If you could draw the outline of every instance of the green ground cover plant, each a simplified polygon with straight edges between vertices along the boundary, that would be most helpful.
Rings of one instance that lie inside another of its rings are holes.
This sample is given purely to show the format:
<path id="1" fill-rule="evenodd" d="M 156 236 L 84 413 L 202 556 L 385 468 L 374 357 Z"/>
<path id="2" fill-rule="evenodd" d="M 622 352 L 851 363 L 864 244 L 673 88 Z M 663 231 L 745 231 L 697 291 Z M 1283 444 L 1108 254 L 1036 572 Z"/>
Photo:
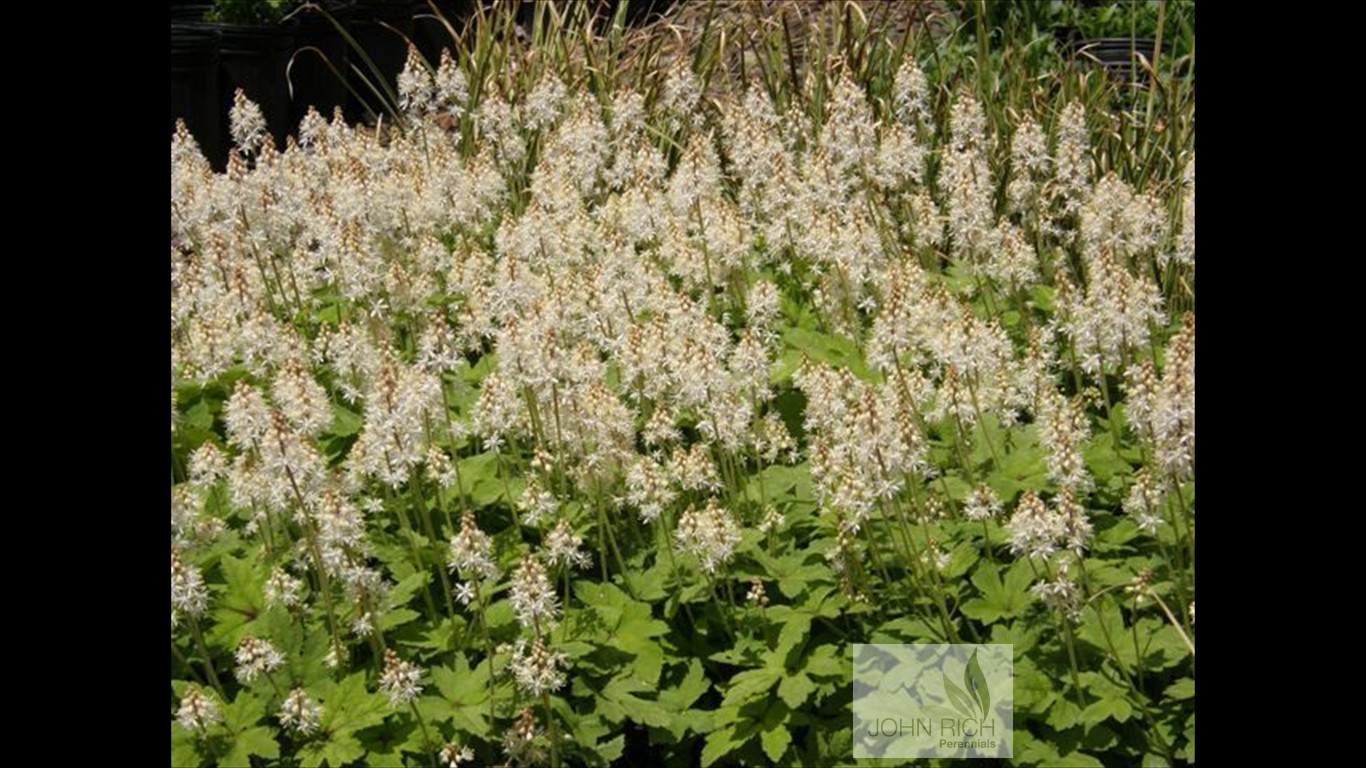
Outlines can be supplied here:
<path id="1" fill-rule="evenodd" d="M 1194 37 L 1184 61 L 1155 61 L 1123 87 L 1091 66 L 1039 53 L 1024 24 L 989 45 L 980 22 L 934 11 L 880 19 L 864 3 L 782 4 L 761 15 L 753 4 L 696 3 L 644 29 L 549 3 L 522 29 L 506 7 L 477 12 L 437 63 L 410 56 L 389 115 L 370 127 L 310 113 L 284 148 L 273 145 L 257 107 L 240 94 L 232 113 L 234 150 L 225 173 L 214 174 L 184 129 L 171 142 L 171 765 L 180 766 L 616 765 L 851 765 L 851 644 L 936 642 L 1014 644 L 1015 762 L 1032 766 L 1194 763 L 1195 429 Z"/>

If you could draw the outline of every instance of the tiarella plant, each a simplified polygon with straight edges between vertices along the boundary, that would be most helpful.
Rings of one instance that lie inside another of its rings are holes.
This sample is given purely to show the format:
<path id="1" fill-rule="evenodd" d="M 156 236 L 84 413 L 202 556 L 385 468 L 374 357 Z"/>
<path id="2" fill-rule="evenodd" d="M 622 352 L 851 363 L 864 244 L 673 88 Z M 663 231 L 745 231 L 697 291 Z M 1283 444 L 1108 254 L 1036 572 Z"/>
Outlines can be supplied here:
<path id="1" fill-rule="evenodd" d="M 1083 69 L 976 69 L 956 31 L 927 19 L 875 20 L 848 3 L 802 18 L 785 5 L 777 23 L 694 3 L 675 35 L 543 5 L 519 35 L 509 7 L 480 11 L 437 63 L 412 55 L 399 84 L 402 125 L 381 131 L 310 113 L 284 148 L 258 127 L 259 110 L 240 94 L 231 116 L 238 149 L 215 175 L 183 128 L 171 141 L 172 765 L 368 765 L 847 764 L 851 758 L 851 645 L 860 643 L 972 642 L 1014 645 L 1015 761 L 1031 765 L 1194 762 L 1195 389 L 1194 96 L 1190 81 L 1171 74 L 1141 113 L 1111 114 L 1110 82 Z"/>

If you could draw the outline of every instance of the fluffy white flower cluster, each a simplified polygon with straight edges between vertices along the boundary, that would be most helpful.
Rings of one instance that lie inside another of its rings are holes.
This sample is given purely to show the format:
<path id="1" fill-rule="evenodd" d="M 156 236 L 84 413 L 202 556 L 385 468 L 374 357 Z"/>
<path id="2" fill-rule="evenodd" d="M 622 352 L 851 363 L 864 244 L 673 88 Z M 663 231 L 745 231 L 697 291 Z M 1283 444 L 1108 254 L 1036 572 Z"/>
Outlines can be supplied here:
<path id="1" fill-rule="evenodd" d="M 172 547 L 171 554 L 171 602 L 173 621 L 177 612 L 182 612 L 192 618 L 203 614 L 207 607 L 208 593 L 200 570 L 196 567 L 183 562 L 178 551 Z"/>
<path id="2" fill-rule="evenodd" d="M 538 697 L 543 693 L 557 690 L 565 684 L 563 666 L 566 656 L 561 653 L 547 651 L 540 636 L 529 644 L 523 639 L 519 639 L 514 647 L 512 659 L 510 663 L 514 678 L 519 688 L 528 695 Z"/>
<path id="3" fill-rule="evenodd" d="M 322 707 L 312 700 L 304 689 L 296 688 L 291 691 L 282 704 L 278 716 L 281 724 L 303 736 L 309 736 L 318 732 L 321 727 Z"/>
<path id="4" fill-rule="evenodd" d="M 879 502 L 898 494 L 908 474 L 924 476 L 931 472 L 927 459 L 928 444 L 918 425 L 920 410 L 912 399 L 919 386 L 893 381 L 879 386 L 860 381 L 846 370 L 808 365 L 799 370 L 794 380 L 807 397 L 806 429 L 811 441 L 811 472 L 821 504 L 849 515 L 852 526 L 859 526 Z"/>
<path id="5" fill-rule="evenodd" d="M 222 722 L 222 714 L 218 703 L 211 694 L 204 693 L 197 686 L 190 686 L 182 698 L 177 713 L 177 720 L 181 726 L 191 731 L 201 734 L 214 725 Z"/>
<path id="6" fill-rule="evenodd" d="M 583 538 L 574 532 L 567 519 L 561 519 L 556 526 L 546 537 L 546 558 L 551 565 L 585 568 L 591 564 L 591 557 L 582 548 Z"/>
<path id="7" fill-rule="evenodd" d="M 713 573 L 733 558 L 735 547 L 742 541 L 739 528 L 728 512 L 713 499 L 709 499 L 704 509 L 700 511 L 691 505 L 679 519 L 675 537 L 681 548 L 698 559 L 704 573 Z"/>
<path id="8" fill-rule="evenodd" d="M 385 649 L 384 664 L 379 680 L 379 688 L 389 699 L 392 706 L 398 707 L 416 699 L 422 688 L 421 682 L 422 670 L 410 662 L 400 659 L 392 649 Z"/>
<path id="9" fill-rule="evenodd" d="M 1151 360 L 1146 360 L 1128 371 L 1128 410 L 1131 422 L 1140 436 L 1154 452 L 1157 465 L 1168 479 L 1180 481 L 1193 476 L 1195 447 L 1195 321 L 1193 313 L 1184 317 L 1182 330 L 1171 340 L 1166 353 L 1166 364 L 1159 380 Z"/>
<path id="10" fill-rule="evenodd" d="M 250 683 L 262 674 L 269 674 L 282 666 L 285 658 L 269 641 L 247 635 L 240 642 L 235 655 L 237 679 L 243 683 Z"/>
<path id="11" fill-rule="evenodd" d="M 462 516 L 460 530 L 451 540 L 449 546 L 449 565 L 452 571 L 458 572 L 467 577 L 494 579 L 498 578 L 498 569 L 492 558 L 492 542 L 486 533 L 479 528 L 472 513 L 467 511 Z"/>
<path id="12" fill-rule="evenodd" d="M 444 768 L 456 768 L 464 762 L 474 762 L 475 756 L 473 749 L 467 746 L 462 747 L 454 743 L 446 743 L 440 751 L 438 757 Z"/>
<path id="13" fill-rule="evenodd" d="M 1080 556 L 1094 533 L 1087 513 L 1069 488 L 1064 487 L 1059 492 L 1051 509 L 1033 491 L 1026 491 L 1020 499 L 1012 516 L 1005 526 L 1013 555 L 1025 554 L 1034 559 L 1047 559 L 1056 552 L 1066 549 Z"/>
<path id="14" fill-rule="evenodd" d="M 539 634 L 550 629 L 558 621 L 559 611 L 558 598 L 541 562 L 534 554 L 526 553 L 513 575 L 510 599 L 515 615 L 522 626 Z"/>

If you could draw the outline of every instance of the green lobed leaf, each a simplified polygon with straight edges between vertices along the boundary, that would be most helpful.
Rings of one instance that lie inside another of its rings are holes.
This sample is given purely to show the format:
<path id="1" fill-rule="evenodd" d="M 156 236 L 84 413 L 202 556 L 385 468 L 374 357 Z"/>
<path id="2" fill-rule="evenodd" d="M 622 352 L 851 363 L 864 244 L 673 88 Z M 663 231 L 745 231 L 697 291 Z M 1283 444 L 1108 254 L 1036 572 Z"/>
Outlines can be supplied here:
<path id="1" fill-rule="evenodd" d="M 1082 723 L 1082 710 L 1077 702 L 1074 694 L 1070 692 L 1066 695 L 1060 695 L 1048 710 L 1046 720 L 1047 724 L 1056 730 L 1063 731 Z"/>
<path id="2" fill-rule="evenodd" d="M 682 712 L 693 706 L 696 701 L 712 687 L 707 679 L 701 660 L 694 658 L 689 660 L 687 673 L 677 686 L 661 690 L 657 698 L 660 705 L 673 712 Z"/>
<path id="3" fill-rule="evenodd" d="M 816 689 L 815 685 L 805 674 L 798 673 L 782 678 L 779 684 L 778 691 L 779 696 L 786 705 L 795 710 L 801 706 Z"/>
<path id="4" fill-rule="evenodd" d="M 783 623 L 774 652 L 775 657 L 781 660 L 786 659 L 787 655 L 806 641 L 809 637 L 812 618 L 809 614 L 794 611 Z"/>
<path id="5" fill-rule="evenodd" d="M 381 630 L 388 631 L 394 628 L 416 620 L 422 617 L 421 612 L 406 608 L 400 608 L 383 613 L 376 622 L 376 626 Z"/>
<path id="6" fill-rule="evenodd" d="M 323 704 L 322 726 L 325 731 L 334 735 L 349 733 L 378 724 L 383 721 L 389 710 L 389 703 L 385 696 L 367 690 L 365 672 L 355 672 L 339 682 L 326 685 L 322 688 L 320 697 Z"/>
<path id="7" fill-rule="evenodd" d="M 1175 700 L 1183 700 L 1195 697 L 1195 681 L 1190 678 L 1182 678 L 1165 689 L 1164 693 L 1167 698 Z"/>
<path id="8" fill-rule="evenodd" d="M 1028 562 L 1022 560 L 1016 562 L 1007 570 L 1003 580 L 998 566 L 990 562 L 981 563 L 970 579 L 972 584 L 977 587 L 982 595 L 964 601 L 961 611 L 970 618 L 990 624 L 1005 618 L 1012 618 L 1021 614 L 1032 598 L 1028 590 L 1032 575 Z"/>
<path id="9" fill-rule="evenodd" d="M 275 738 L 275 729 L 258 725 L 235 734 L 231 748 L 219 764 L 224 766 L 243 765 L 250 765 L 252 756 L 270 759 L 278 758 L 280 754 L 279 745 Z"/>
<path id="10" fill-rule="evenodd" d="M 599 741 L 595 746 L 595 751 L 603 760 L 607 764 L 613 763 L 620 759 L 624 753 L 625 743 L 625 734 L 620 734 L 613 738 L 603 741 Z"/>
<path id="11" fill-rule="evenodd" d="M 904 617 L 885 622 L 875 631 L 870 641 L 891 643 L 912 640 L 938 642 L 943 639 L 943 628 L 936 628 L 922 619 L 913 619 Z"/>
<path id="12" fill-rule="evenodd" d="M 736 675 L 732 679 L 723 699 L 722 706 L 737 706 L 746 702 L 762 698 L 779 680 L 780 673 L 773 669 L 767 667 L 753 670 L 747 670 Z"/>
<path id="13" fill-rule="evenodd" d="M 794 327 L 786 330 L 783 334 L 783 339 L 787 346 L 817 363 L 824 363 L 836 368 L 846 369 L 861 379 L 869 380 L 873 378 L 862 356 L 853 342 L 843 337 L 824 333 L 806 328 Z"/>
<path id="14" fill-rule="evenodd" d="M 366 755 L 366 751 L 354 734 L 349 732 L 333 735 L 325 741 L 309 741 L 300 746 L 298 752 L 302 768 L 317 768 L 325 764 L 331 768 L 336 768 L 354 763 Z"/>
<path id="15" fill-rule="evenodd" d="M 327 433 L 336 437 L 348 437 L 359 434 L 364 424 L 364 418 L 358 413 L 337 403 L 332 404 L 333 419 Z"/>
<path id="16" fill-rule="evenodd" d="M 1104 595 L 1092 601 L 1087 609 L 1083 611 L 1082 623 L 1077 630 L 1077 637 L 1094 647 L 1096 651 L 1103 655 L 1109 653 L 1109 649 L 1113 644 L 1114 652 L 1125 667 L 1131 667 L 1135 660 L 1134 646 L 1132 642 L 1121 642 L 1127 633 L 1120 608 L 1109 595 Z"/>
<path id="17" fill-rule="evenodd" d="M 779 765 L 782 758 L 791 742 L 791 736 L 787 728 L 781 724 L 769 730 L 764 731 L 761 735 L 761 743 L 765 753 L 772 762 Z"/>
<path id="18" fill-rule="evenodd" d="M 234 652 L 242 637 L 256 631 L 253 624 L 264 612 L 264 583 L 267 575 L 264 566 L 243 558 L 224 556 L 220 563 L 227 588 L 214 602 L 213 616 L 215 621 L 213 628 L 206 634 L 210 644 Z"/>
<path id="19" fill-rule="evenodd" d="M 1089 725 L 1097 724 L 1109 719 L 1113 719 L 1121 723 L 1126 721 L 1133 715 L 1133 708 L 1125 698 L 1103 698 L 1090 703 L 1082 713 L 1081 718 L 1082 722 Z"/>
<path id="20" fill-rule="evenodd" d="M 850 661 L 846 646 L 841 648 L 831 644 L 824 644 L 816 647 L 807 657 L 803 668 L 806 673 L 814 677 L 847 679 L 851 677 Z"/>
<path id="21" fill-rule="evenodd" d="M 671 713 L 654 701 L 637 696 L 634 694 L 652 689 L 648 685 L 626 678 L 619 677 L 612 680 L 606 685 L 601 694 L 603 698 L 619 706 L 630 720 L 654 727 L 665 727 L 670 724 Z"/>
<path id="22" fill-rule="evenodd" d="M 1065 768 L 1104 768 L 1104 764 L 1100 760 L 1093 756 L 1079 751 L 1075 751 L 1062 756 L 1053 764 Z"/>
<path id="23" fill-rule="evenodd" d="M 742 745 L 749 739 L 736 739 L 733 728 L 726 728 L 707 734 L 701 756 L 701 764 L 703 768 L 707 768 Z"/>
<path id="24" fill-rule="evenodd" d="M 183 727 L 177 722 L 171 721 L 171 765 L 176 767 L 193 768 L 202 764 L 207 760 L 207 756 L 203 755 L 200 750 L 199 739 L 192 733 Z"/>
<path id="25" fill-rule="evenodd" d="M 737 721 L 739 716 L 739 707 L 722 707 L 716 711 L 717 728 L 706 736 L 701 756 L 701 766 L 707 768 L 722 758 L 739 749 L 755 735 L 757 729 L 753 722 Z"/>
<path id="26" fill-rule="evenodd" d="M 1186 745 L 1181 750 L 1179 755 L 1193 763 L 1195 762 L 1195 715 L 1193 712 L 1187 722 L 1186 728 L 1183 733 L 1187 741 Z"/>
<path id="27" fill-rule="evenodd" d="M 1014 736 L 1014 751 L 1015 761 L 1020 764 L 1049 766 L 1057 763 L 1060 757 L 1055 747 L 1043 740 L 1035 738 L 1026 730 L 1017 726 Z"/>
<path id="28" fill-rule="evenodd" d="M 1017 658 L 1014 663 L 1013 680 L 1014 703 L 1017 712 L 1027 712 L 1040 714 L 1048 711 L 1058 695 L 1054 687 L 1054 679 L 1040 669 L 1034 661 L 1028 658 Z"/>
<path id="29" fill-rule="evenodd" d="M 402 579 L 389 590 L 386 596 L 385 604 L 388 609 L 400 608 L 408 604 L 431 580 L 430 574 L 425 570 L 420 570 L 412 573 Z"/>

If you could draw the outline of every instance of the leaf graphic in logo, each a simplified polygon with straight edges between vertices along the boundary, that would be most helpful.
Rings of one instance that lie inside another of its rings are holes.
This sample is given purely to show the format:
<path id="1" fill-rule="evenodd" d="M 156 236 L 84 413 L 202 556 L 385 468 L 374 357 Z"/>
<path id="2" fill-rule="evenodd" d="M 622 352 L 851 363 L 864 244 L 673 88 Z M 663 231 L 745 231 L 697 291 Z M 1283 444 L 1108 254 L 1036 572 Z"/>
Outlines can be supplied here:
<path id="1" fill-rule="evenodd" d="M 979 663 L 977 651 L 975 650 L 964 672 L 964 684 L 973 701 L 980 707 L 981 714 L 980 719 L 985 720 L 990 710 L 991 699 L 985 675 Z"/>
<path id="2" fill-rule="evenodd" d="M 964 717 L 970 718 L 974 717 L 973 712 L 972 703 L 967 694 L 949 679 L 946 673 L 944 675 L 944 688 L 946 694 L 954 708 L 960 712 Z"/>

